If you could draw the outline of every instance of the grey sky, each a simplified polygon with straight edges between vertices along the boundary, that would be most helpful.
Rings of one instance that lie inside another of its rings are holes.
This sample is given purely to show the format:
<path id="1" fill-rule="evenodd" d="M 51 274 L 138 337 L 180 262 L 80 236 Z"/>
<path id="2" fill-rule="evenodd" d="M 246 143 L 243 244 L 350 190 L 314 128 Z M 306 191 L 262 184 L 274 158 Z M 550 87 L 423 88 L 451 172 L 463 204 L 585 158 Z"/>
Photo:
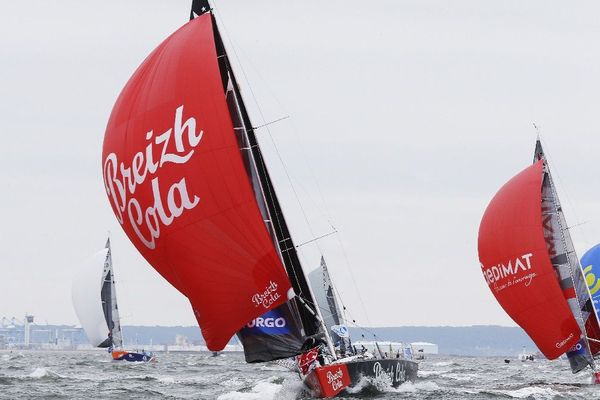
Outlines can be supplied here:
<path id="1" fill-rule="evenodd" d="M 304 1 L 300 2 L 220 0 L 215 5 L 231 57 L 238 56 L 237 71 L 255 125 L 290 114 L 291 118 L 258 132 L 297 244 L 331 231 L 330 221 L 341 233 L 318 242 L 345 303 L 359 323 L 379 326 L 418 325 L 514 324 L 497 305 L 480 274 L 476 245 L 480 218 L 489 200 L 504 182 L 531 162 L 535 139 L 534 120 L 540 127 L 570 225 L 588 221 L 572 231 L 579 253 L 600 241 L 598 172 L 600 72 L 600 5 L 596 2 L 504 1 Z M 104 128 L 116 97 L 136 66 L 167 36 L 186 21 L 190 1 L 0 1 L 0 118 L 3 133 L 0 155 L 1 210 L 0 316 L 22 316 L 26 311 L 52 323 L 77 323 L 69 295 L 73 270 L 87 257 L 103 246 L 107 231 L 111 231 L 119 301 L 124 324 L 195 324 L 188 302 L 148 266 L 121 231 L 103 191 L 100 160 Z M 301 248 L 306 270 L 318 267 L 318 249 L 313 244 Z M 276 144 L 313 230 L 311 235 L 272 142 Z M 358 297 L 347 266 L 361 289 Z M 360 297 L 369 313 L 365 318 Z"/>

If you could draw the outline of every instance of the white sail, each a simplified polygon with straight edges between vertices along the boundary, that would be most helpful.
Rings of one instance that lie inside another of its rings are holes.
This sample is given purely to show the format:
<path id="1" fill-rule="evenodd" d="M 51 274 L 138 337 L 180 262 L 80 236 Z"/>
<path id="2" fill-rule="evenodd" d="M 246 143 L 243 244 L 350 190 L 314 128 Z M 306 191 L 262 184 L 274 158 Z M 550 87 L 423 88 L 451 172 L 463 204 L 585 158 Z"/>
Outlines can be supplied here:
<path id="1" fill-rule="evenodd" d="M 86 260 L 84 264 L 77 272 L 73 280 L 72 293 L 72 299 L 75 310 L 79 320 L 92 346 L 99 346 L 108 339 L 109 328 L 103 310 L 101 298 L 101 290 L 103 282 L 103 277 L 104 267 L 107 260 L 109 249 L 103 249 Z"/>
<path id="2" fill-rule="evenodd" d="M 315 299 L 323 317 L 324 322 L 329 331 L 333 326 L 344 325 L 344 321 L 340 311 L 342 311 L 337 300 L 333 286 L 324 258 L 322 256 L 319 268 L 316 269 L 308 274 L 309 281 L 314 294 Z"/>

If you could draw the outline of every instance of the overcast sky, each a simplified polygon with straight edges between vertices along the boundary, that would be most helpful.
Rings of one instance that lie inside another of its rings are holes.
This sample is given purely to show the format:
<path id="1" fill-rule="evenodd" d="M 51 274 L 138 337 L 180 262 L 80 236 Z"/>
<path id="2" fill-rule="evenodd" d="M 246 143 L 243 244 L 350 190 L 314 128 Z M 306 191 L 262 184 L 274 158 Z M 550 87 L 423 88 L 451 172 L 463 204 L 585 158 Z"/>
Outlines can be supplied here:
<path id="1" fill-rule="evenodd" d="M 580 254 L 600 240 L 599 184 L 600 110 L 600 3 L 544 1 L 454 1 L 346 0 L 262 1 L 222 0 L 215 2 L 219 22 L 255 125 L 291 116 L 257 133 L 297 244 L 327 233 L 335 227 L 340 233 L 301 248 L 306 271 L 316 268 L 323 251 L 343 301 L 359 324 L 375 326 L 496 324 L 514 325 L 497 304 L 481 276 L 477 253 L 477 233 L 481 216 L 490 199 L 504 182 L 531 163 L 536 135 L 532 122 L 539 124 L 569 223 L 576 248 Z M 187 20 L 190 1 L 0 1 L 0 172 L 2 220 L 0 224 L 0 316 L 21 317 L 28 311 L 40 322 L 77 324 L 70 293 L 73 274 L 85 258 L 101 248 L 110 230 L 122 324 L 167 325 L 196 324 L 189 303 L 145 262 L 125 236 L 111 210 L 102 185 L 101 150 L 105 126 L 116 97 L 132 73 L 152 49 Z"/>

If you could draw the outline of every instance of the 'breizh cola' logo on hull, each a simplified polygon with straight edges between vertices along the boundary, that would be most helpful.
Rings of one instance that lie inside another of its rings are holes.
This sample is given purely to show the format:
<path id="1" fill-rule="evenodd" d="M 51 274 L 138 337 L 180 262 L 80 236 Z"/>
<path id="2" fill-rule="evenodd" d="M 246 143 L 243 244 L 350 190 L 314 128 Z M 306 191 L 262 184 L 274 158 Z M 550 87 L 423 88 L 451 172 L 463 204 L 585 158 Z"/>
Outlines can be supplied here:
<path id="1" fill-rule="evenodd" d="M 497 292 L 507 287 L 522 283 L 526 286 L 530 286 L 532 279 L 536 276 L 536 272 L 529 272 L 532 268 L 532 253 L 527 253 L 510 260 L 505 263 L 494 265 L 490 267 L 486 267 L 481 264 L 482 272 L 488 285 L 493 286 L 495 291 Z M 521 271 L 528 274 L 517 277 Z"/>
<path id="2" fill-rule="evenodd" d="M 115 153 L 110 153 L 104 161 L 103 167 L 105 188 L 113 205 L 120 223 L 124 224 L 124 217 L 128 219 L 135 233 L 142 243 L 150 249 L 154 249 L 161 232 L 161 225 L 168 226 L 186 210 L 194 208 L 201 201 L 198 196 L 188 193 L 185 177 L 174 183 L 165 192 L 157 176 L 153 177 L 159 169 L 168 164 L 184 164 L 188 162 L 194 153 L 194 148 L 199 145 L 203 136 L 203 129 L 196 130 L 196 120 L 192 116 L 183 121 L 183 104 L 176 109 L 173 126 L 161 134 L 155 135 L 153 130 L 148 131 L 145 136 L 147 144 L 145 149 L 136 153 L 131 160 L 120 161 Z M 144 184 L 147 179 L 151 179 L 152 193 L 154 200 L 152 205 L 141 205 L 136 196 L 136 190 L 138 186 Z M 164 195 L 166 192 L 166 207 L 163 203 Z"/>
<path id="3" fill-rule="evenodd" d="M 344 386 L 343 380 L 344 374 L 341 368 L 338 369 L 338 370 L 334 372 L 332 371 L 328 371 L 326 375 L 327 381 L 327 382 L 330 386 L 332 390 L 336 391 L 343 388 Z"/>

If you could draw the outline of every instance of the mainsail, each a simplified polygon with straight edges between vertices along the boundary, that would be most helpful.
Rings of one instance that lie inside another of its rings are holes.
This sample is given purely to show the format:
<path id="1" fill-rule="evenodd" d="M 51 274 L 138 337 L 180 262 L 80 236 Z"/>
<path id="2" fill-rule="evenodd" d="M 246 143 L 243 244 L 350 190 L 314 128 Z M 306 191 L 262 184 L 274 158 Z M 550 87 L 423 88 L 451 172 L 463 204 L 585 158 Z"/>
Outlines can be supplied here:
<path id="1" fill-rule="evenodd" d="M 542 188 L 542 206 L 544 235 L 551 261 L 560 280 L 560 286 L 571 310 L 584 336 L 576 346 L 567 353 L 568 358 L 573 372 L 577 372 L 589 365 L 593 367 L 594 363 L 592 356 L 600 351 L 600 347 L 596 344 L 585 339 L 592 334 L 596 335 L 599 331 L 596 318 L 590 318 L 592 309 L 591 301 L 575 250 L 570 235 L 564 215 L 540 140 L 537 140 L 534 156 L 534 162 L 543 161 L 544 169 Z"/>
<path id="2" fill-rule="evenodd" d="M 107 241 L 107 247 L 90 257 L 77 272 L 73 280 L 72 293 L 72 299 L 75 311 L 90 343 L 96 347 L 111 347 L 109 346 L 122 347 L 122 338 L 116 302 L 116 296 L 109 243 Z M 112 344 L 109 338 L 109 332 L 112 337 Z"/>
<path id="3" fill-rule="evenodd" d="M 308 274 L 308 277 L 315 297 L 316 305 L 320 309 L 324 324 L 329 332 L 335 345 L 340 347 L 340 353 L 345 354 L 347 349 L 350 345 L 348 332 L 336 294 L 324 257 L 322 255 L 319 267 Z"/>
<path id="4" fill-rule="evenodd" d="M 110 244 L 110 239 L 107 239 L 105 248 L 108 249 L 105 264 L 104 262 L 101 296 L 102 307 L 112 340 L 108 340 L 105 347 L 110 347 L 121 348 L 123 343 L 116 294 L 116 289 Z"/>
<path id="5" fill-rule="evenodd" d="M 316 302 L 321 311 L 324 323 L 328 330 L 331 331 L 332 326 L 345 324 L 340 308 L 324 257 L 321 257 L 320 267 L 307 274 L 314 293 Z"/>
<path id="6" fill-rule="evenodd" d="M 153 51 L 132 76 L 117 100 L 107 126 L 103 152 L 103 168 L 105 187 L 115 214 L 128 236 L 147 261 L 168 281 L 189 298 L 208 348 L 213 351 L 222 350 L 234 333 L 266 313 L 276 313 L 287 321 L 292 332 L 285 352 L 268 340 L 254 340 L 261 335 L 241 335 L 248 361 L 262 361 L 298 354 L 306 336 L 322 334 L 315 311 L 305 305 L 314 303 L 246 110 L 208 3 L 202 1 L 194 3 L 191 21 L 174 33 Z M 249 336 L 252 344 L 244 343 Z"/>

